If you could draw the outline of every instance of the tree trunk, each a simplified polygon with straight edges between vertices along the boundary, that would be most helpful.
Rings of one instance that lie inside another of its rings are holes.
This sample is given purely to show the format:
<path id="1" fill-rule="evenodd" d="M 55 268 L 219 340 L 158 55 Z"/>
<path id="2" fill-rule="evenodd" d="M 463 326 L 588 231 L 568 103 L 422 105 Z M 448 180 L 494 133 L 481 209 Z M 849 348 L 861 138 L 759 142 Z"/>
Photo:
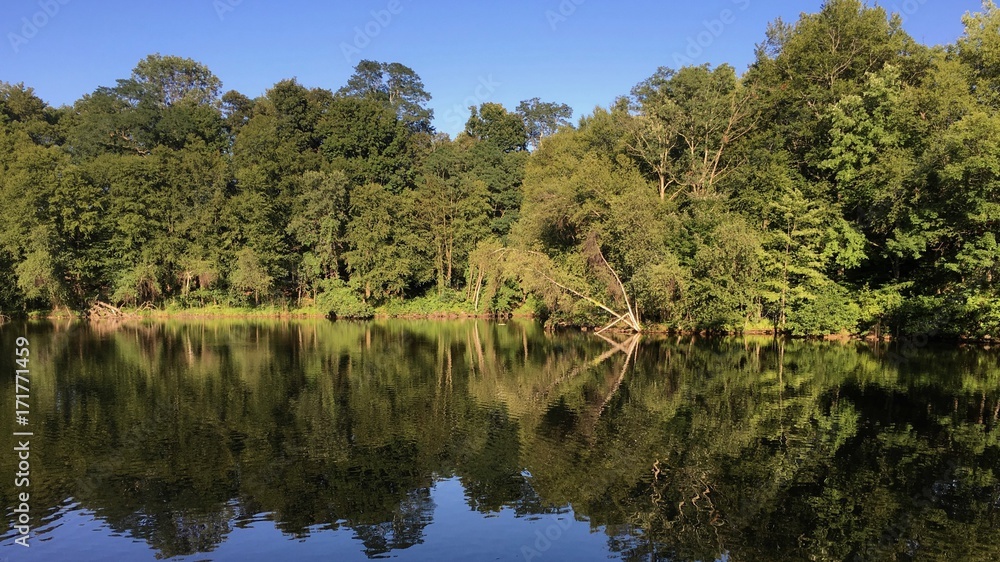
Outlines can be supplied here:
<path id="1" fill-rule="evenodd" d="M 480 266 L 478 269 L 478 276 L 475 288 L 474 305 L 476 313 L 480 312 L 479 311 L 479 299 L 483 281 L 484 277 L 484 271 Z"/>

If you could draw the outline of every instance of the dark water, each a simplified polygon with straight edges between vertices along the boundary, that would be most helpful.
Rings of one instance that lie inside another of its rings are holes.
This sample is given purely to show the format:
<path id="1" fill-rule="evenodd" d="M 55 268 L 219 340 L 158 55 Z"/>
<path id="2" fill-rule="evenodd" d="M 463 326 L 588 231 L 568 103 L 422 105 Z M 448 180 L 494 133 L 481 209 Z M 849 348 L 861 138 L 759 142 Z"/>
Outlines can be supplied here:
<path id="1" fill-rule="evenodd" d="M 770 339 L 651 338 L 610 342 L 588 334 L 546 334 L 533 323 L 439 322 L 210 322 L 100 328 L 79 324 L 8 324 L 0 329 L 4 366 L 0 384 L 0 489 L 7 519 L 0 560 L 361 560 L 388 557 L 404 560 L 1000 560 L 1000 354 L 995 350 L 919 345 L 878 349 L 859 343 L 776 342 Z M 25 334 L 31 342 L 30 548 L 15 545 L 15 432 L 14 339 Z"/>

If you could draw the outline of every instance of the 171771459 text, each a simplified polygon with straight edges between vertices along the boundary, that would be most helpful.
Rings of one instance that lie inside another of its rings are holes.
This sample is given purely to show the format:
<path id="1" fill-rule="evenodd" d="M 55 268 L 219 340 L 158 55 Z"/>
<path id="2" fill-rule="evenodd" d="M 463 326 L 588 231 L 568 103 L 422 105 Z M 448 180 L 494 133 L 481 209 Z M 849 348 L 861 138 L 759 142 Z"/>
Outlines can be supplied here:
<path id="1" fill-rule="evenodd" d="M 17 337 L 15 349 L 16 376 L 15 387 L 15 412 L 16 430 L 13 434 L 16 445 L 12 448 L 17 460 L 14 483 L 17 490 L 14 507 L 16 538 L 14 543 L 28 548 L 31 530 L 30 503 L 30 438 L 34 435 L 29 429 L 30 401 L 29 339 L 22 337 Z"/>

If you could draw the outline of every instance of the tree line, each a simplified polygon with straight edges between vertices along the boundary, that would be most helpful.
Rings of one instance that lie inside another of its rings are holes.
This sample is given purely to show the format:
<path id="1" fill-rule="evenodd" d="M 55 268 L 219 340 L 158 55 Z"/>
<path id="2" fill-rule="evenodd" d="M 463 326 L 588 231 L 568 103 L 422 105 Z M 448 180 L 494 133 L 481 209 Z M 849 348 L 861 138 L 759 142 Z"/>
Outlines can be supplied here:
<path id="1" fill-rule="evenodd" d="M 819 12 L 770 24 L 752 65 L 740 76 L 730 65 L 660 68 L 608 107 L 599 107 L 573 124 L 569 107 L 535 98 L 511 110 L 492 102 L 473 107 L 464 131 L 453 140 L 434 131 L 428 95 L 417 73 L 403 64 L 361 61 L 348 83 L 335 92 L 283 79 L 256 100 L 229 90 L 204 65 L 181 57 L 150 55 L 114 86 L 101 87 L 70 105 L 53 109 L 22 84 L 0 86 L 0 276 L 0 308 L 16 311 L 53 307 L 85 308 L 96 301 L 135 306 L 280 303 L 315 306 L 342 316 L 366 316 L 387 303 L 421 298 L 435 306 L 504 314 L 529 304 L 556 322 L 597 326 L 615 320 L 639 330 L 653 323 L 676 329 L 723 331 L 770 328 L 797 334 L 853 333 L 991 336 L 1000 334 L 1000 299 L 996 283 L 1000 208 L 1000 11 L 992 1 L 963 18 L 965 32 L 953 45 L 926 47 L 904 33 L 899 16 L 854 0 L 827 0 Z"/>

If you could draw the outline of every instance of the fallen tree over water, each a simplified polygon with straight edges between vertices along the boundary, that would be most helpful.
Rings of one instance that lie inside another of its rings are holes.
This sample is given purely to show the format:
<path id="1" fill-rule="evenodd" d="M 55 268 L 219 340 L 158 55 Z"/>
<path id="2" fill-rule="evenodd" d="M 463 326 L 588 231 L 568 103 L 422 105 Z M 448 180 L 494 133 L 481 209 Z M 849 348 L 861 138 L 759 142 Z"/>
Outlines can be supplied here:
<path id="1" fill-rule="evenodd" d="M 629 331 L 638 333 L 643 331 L 638 314 L 619 275 L 604 257 L 596 237 L 592 235 L 583 246 L 588 257 L 586 270 L 604 289 L 609 298 L 603 298 L 594 292 L 587 290 L 595 284 L 588 281 L 586 277 L 568 272 L 547 255 L 538 251 L 495 246 L 480 247 L 470 258 L 470 291 L 477 312 L 494 298 L 506 282 L 515 282 L 525 293 L 534 293 L 543 299 L 551 311 L 572 306 L 565 302 L 566 295 L 586 302 L 611 315 L 612 321 L 599 330 L 598 334 L 623 323 Z"/>

